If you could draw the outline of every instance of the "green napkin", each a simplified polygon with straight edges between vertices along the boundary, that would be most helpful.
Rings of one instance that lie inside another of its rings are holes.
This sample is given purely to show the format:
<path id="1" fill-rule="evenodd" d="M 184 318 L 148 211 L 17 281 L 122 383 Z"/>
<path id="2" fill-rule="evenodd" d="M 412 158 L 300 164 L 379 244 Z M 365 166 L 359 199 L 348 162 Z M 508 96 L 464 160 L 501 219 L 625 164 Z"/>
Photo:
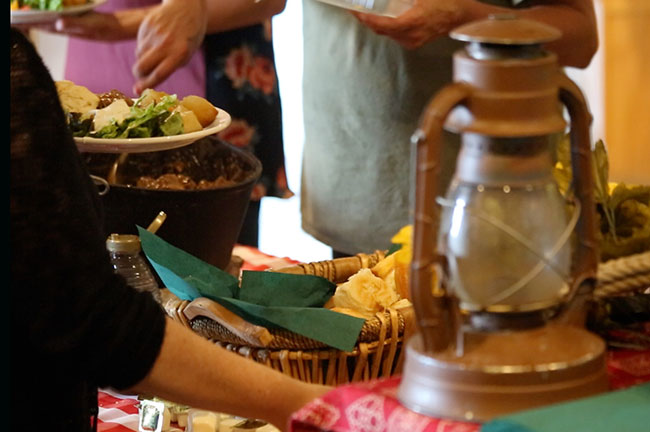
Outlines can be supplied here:
<path id="1" fill-rule="evenodd" d="M 326 344 L 343 351 L 352 351 L 365 320 L 329 310 L 322 307 L 334 293 L 337 285 L 324 278 L 311 275 L 300 275 L 269 272 L 243 271 L 240 289 L 238 279 L 227 273 L 166 242 L 154 234 L 138 226 L 139 235 L 143 251 L 166 287 L 180 299 L 190 301 L 200 297 L 206 297 L 220 304 L 251 323 L 269 328 L 282 328 Z"/>
<path id="2" fill-rule="evenodd" d="M 264 306 L 309 307 L 316 307 L 321 308 L 331 298 L 337 286 L 322 277 L 310 275 L 289 275 L 281 273 L 253 271 L 243 271 L 239 299 L 251 303 Z"/>
<path id="3" fill-rule="evenodd" d="M 494 419 L 481 427 L 481 432 L 560 432 L 564 431 L 579 432 L 638 432 L 650 430 L 650 383 L 574 401 L 526 411 Z"/>

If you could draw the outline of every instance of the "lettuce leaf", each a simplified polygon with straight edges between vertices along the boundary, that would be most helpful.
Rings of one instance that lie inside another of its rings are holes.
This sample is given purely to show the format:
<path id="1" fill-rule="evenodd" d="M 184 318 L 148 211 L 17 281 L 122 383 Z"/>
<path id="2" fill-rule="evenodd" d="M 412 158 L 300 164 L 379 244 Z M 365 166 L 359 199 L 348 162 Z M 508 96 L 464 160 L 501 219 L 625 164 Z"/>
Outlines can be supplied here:
<path id="1" fill-rule="evenodd" d="M 21 2 L 23 6 L 27 6 L 31 9 L 42 10 L 46 10 L 57 11 L 63 9 L 63 0 L 25 0 Z"/>
<path id="2" fill-rule="evenodd" d="M 114 122 L 104 127 L 95 133 L 93 137 L 100 138 L 144 138 L 164 136 L 177 135 L 184 133 L 183 124 L 180 114 L 171 112 L 179 104 L 176 95 L 166 95 L 158 103 L 149 105 L 145 107 L 138 107 L 139 99 L 131 108 L 131 115 L 119 124 Z"/>

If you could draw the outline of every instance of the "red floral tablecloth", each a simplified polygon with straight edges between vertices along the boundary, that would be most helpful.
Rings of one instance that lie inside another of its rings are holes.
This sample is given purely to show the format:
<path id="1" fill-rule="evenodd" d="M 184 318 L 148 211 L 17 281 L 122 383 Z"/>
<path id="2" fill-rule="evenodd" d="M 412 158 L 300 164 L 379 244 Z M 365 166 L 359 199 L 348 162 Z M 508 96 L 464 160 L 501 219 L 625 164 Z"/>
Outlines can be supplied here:
<path id="1" fill-rule="evenodd" d="M 378 432 L 382 431 L 399 432 L 474 432 L 479 430 L 480 424 L 427 417 L 409 410 L 401 405 L 397 399 L 397 392 L 400 380 L 399 376 L 386 379 L 382 379 L 351 385 L 340 386 L 323 397 L 314 401 L 296 413 L 292 417 L 290 430 L 295 432 L 302 431 L 349 431 Z"/>
<path id="2" fill-rule="evenodd" d="M 400 381 L 400 376 L 367 382 L 351 384 L 338 387 L 322 397 L 312 402 L 293 415 L 290 430 L 294 432 L 309 432 L 320 431 L 343 432 L 473 432 L 480 430 L 480 424 L 429 417 L 418 414 L 402 406 L 397 399 L 397 392 Z M 608 352 L 608 370 L 611 390 L 620 389 L 650 381 L 650 351 L 621 350 Z"/>

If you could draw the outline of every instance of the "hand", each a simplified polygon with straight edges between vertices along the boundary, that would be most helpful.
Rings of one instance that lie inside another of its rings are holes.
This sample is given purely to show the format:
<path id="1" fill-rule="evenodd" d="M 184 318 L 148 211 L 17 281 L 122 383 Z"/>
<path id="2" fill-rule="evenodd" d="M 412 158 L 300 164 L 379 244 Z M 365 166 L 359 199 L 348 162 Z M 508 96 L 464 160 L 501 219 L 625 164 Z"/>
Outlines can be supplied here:
<path id="1" fill-rule="evenodd" d="M 413 6 L 398 17 L 394 18 L 356 12 L 352 12 L 358 20 L 376 33 L 393 39 L 408 49 L 414 49 L 438 38 L 446 35 L 454 28 L 463 22 L 465 0 L 416 0 Z"/>
<path id="2" fill-rule="evenodd" d="M 136 79 L 133 91 L 137 94 L 148 88 L 153 88 L 162 82 L 178 68 L 186 64 L 201 44 L 205 35 L 207 22 L 206 0 L 165 0 L 161 5 L 154 8 L 147 14 L 139 28 L 137 37 L 136 61 L 133 67 L 133 73 Z"/>
<path id="3" fill-rule="evenodd" d="M 116 41 L 134 38 L 137 31 L 137 26 L 130 28 L 125 21 L 126 15 L 118 13 L 107 13 L 89 12 L 78 16 L 64 16 L 57 19 L 50 31 L 80 38 L 99 41 Z"/>

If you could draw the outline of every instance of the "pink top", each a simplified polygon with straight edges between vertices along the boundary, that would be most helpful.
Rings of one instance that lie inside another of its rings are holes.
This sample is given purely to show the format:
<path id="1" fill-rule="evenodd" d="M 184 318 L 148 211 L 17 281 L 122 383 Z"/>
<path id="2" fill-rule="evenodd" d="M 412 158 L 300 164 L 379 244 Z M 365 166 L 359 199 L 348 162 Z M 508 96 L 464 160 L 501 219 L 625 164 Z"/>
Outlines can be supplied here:
<path id="1" fill-rule="evenodd" d="M 136 97 L 132 90 L 135 80 L 131 71 L 135 60 L 136 41 L 132 40 L 119 42 L 100 42 L 70 37 L 68 41 L 68 48 L 64 75 L 64 79 L 86 87 L 94 93 L 101 93 L 115 89 L 131 97 Z M 205 97 L 205 67 L 203 54 L 200 49 L 192 58 L 188 64 L 174 72 L 168 79 L 154 89 L 171 94 L 175 94 L 182 98 L 187 95 L 197 95 Z M 105 4 L 97 8 L 97 12 L 111 12 L 119 9 L 141 7 L 159 3 L 159 0 L 110 0 Z"/>

